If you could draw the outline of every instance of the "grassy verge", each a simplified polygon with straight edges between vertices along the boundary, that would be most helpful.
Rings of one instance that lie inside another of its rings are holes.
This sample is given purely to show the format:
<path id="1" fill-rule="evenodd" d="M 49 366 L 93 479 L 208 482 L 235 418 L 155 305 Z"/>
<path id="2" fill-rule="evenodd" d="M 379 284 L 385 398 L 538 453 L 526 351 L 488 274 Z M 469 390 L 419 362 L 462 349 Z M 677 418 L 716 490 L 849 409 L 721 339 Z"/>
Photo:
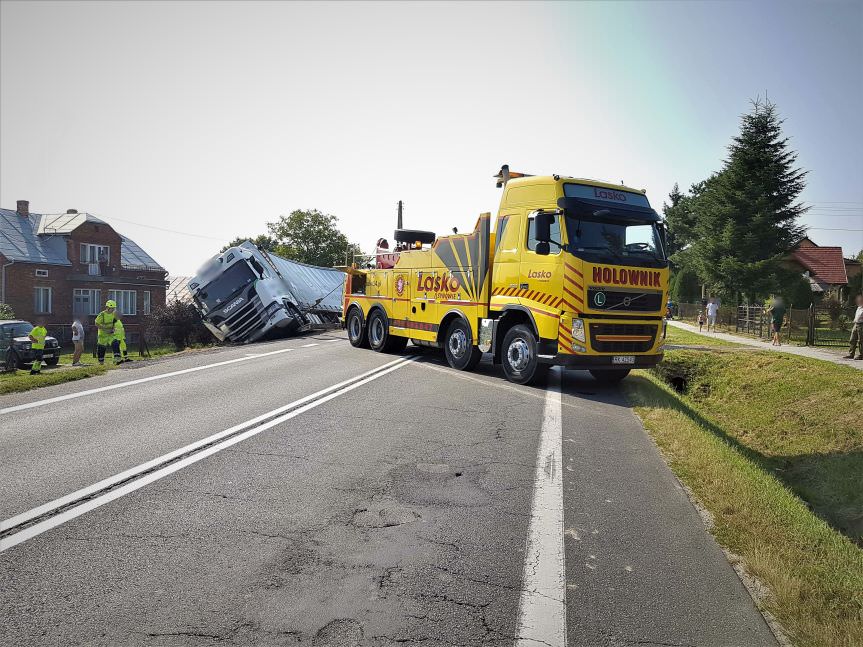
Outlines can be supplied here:
<path id="1" fill-rule="evenodd" d="M 68 353 L 61 354 L 58 367 L 49 367 L 43 364 L 41 375 L 30 375 L 28 370 L 19 370 L 12 372 L 0 372 L 0 395 L 25 391 L 82 379 L 102 374 L 106 371 L 116 367 L 111 363 L 109 350 L 109 357 L 104 365 L 97 364 L 95 359 L 90 353 L 83 355 L 82 360 L 87 366 L 71 367 L 72 356 L 70 348 Z M 144 361 L 158 357 L 178 353 L 172 345 L 151 348 L 149 356 L 142 357 L 137 351 L 129 351 L 128 358 L 134 361 Z"/>
<path id="2" fill-rule="evenodd" d="M 91 365 L 93 366 L 78 367 L 59 370 L 43 368 L 43 372 L 39 375 L 30 375 L 28 370 L 19 370 L 7 373 L 0 373 L 0 395 L 28 390 L 78 380 L 102 374 L 109 368 L 101 365 Z"/>
<path id="3" fill-rule="evenodd" d="M 797 647 L 850 647 L 863 644 L 863 551 L 850 537 L 859 540 L 863 518 L 863 427 L 859 423 L 859 403 L 863 387 L 863 374 L 848 368 L 792 356 L 763 352 L 670 351 L 656 373 L 644 373 L 628 382 L 627 390 L 638 412 L 675 472 L 714 518 L 712 532 L 720 543 L 741 558 L 747 571 L 766 584 L 771 592 L 760 604 L 778 619 Z M 674 378 L 683 393 L 671 389 L 662 378 Z"/>
<path id="4" fill-rule="evenodd" d="M 679 345 L 739 347 L 745 345 L 719 339 L 707 333 L 701 334 L 682 329 L 669 324 L 667 328 L 667 343 Z"/>

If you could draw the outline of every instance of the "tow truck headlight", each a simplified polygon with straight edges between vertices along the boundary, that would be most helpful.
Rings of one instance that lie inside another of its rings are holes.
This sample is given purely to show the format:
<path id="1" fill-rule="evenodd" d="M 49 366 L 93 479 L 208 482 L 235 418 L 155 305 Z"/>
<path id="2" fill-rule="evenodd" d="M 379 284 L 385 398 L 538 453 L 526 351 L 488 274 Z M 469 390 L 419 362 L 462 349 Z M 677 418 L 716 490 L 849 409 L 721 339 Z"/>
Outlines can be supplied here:
<path id="1" fill-rule="evenodd" d="M 572 335 L 573 339 L 579 341 L 584 342 L 586 341 L 584 324 L 583 320 L 579 319 L 573 319 L 572 324 Z"/>

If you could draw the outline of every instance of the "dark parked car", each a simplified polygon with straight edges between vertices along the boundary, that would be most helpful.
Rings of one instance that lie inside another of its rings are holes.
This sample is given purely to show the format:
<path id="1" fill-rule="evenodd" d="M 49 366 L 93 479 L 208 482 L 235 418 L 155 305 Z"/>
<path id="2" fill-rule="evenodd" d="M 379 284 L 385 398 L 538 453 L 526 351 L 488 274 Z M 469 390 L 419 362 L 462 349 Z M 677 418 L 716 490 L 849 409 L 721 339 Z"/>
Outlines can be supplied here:
<path id="1" fill-rule="evenodd" d="M 15 368 L 24 368 L 32 363 L 34 356 L 28 335 L 34 327 L 30 322 L 19 320 L 0 320 L 0 357 L 4 358 L 6 370 L 11 370 Z M 47 335 L 45 345 L 43 360 L 50 366 L 58 365 L 60 355 L 60 345 L 56 338 Z"/>

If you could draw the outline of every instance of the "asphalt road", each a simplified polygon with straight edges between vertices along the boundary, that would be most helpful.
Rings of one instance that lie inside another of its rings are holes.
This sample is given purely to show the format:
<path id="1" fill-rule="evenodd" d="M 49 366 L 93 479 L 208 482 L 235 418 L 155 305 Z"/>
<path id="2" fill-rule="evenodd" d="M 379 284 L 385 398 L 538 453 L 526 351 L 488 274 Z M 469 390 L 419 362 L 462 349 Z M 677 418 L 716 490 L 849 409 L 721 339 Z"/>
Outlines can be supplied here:
<path id="1" fill-rule="evenodd" d="M 599 387 L 586 372 L 555 373 L 547 389 L 511 385 L 486 361 L 472 374 L 452 372 L 436 354 L 407 351 L 410 361 L 351 348 L 341 334 L 328 334 L 188 355 L 135 365 L 95 378 L 0 399 L 0 604 L 0 645 L 145 645 L 309 645 L 337 647 L 415 645 L 583 646 L 676 645 L 757 647 L 777 644 L 750 597 L 616 387 Z"/>

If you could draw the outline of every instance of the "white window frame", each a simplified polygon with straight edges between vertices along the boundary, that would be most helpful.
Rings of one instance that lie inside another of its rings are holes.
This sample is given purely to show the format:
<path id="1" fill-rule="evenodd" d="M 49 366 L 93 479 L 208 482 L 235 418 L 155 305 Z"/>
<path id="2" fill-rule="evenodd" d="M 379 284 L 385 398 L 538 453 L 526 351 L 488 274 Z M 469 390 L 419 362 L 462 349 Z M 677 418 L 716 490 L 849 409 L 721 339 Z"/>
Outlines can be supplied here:
<path id="1" fill-rule="evenodd" d="M 151 314 L 151 291 L 143 291 L 142 302 L 142 306 L 143 314 L 147 315 Z"/>
<path id="2" fill-rule="evenodd" d="M 101 302 L 101 289 L 79 288 L 75 288 L 73 291 L 73 299 L 72 306 L 73 314 L 79 315 L 94 316 L 100 312 Z M 79 313 L 75 311 L 75 297 L 83 296 L 86 292 L 89 299 L 89 311 Z"/>
<path id="3" fill-rule="evenodd" d="M 48 270 L 44 269 L 36 269 L 35 272 L 35 276 L 38 277 L 48 277 Z"/>
<path id="4" fill-rule="evenodd" d="M 53 290 L 51 287 L 43 286 L 36 286 L 34 289 L 34 314 L 52 314 L 53 310 Z"/>
<path id="5" fill-rule="evenodd" d="M 106 253 L 106 263 L 110 263 L 110 246 L 86 243 L 80 243 L 80 254 L 79 259 L 81 263 L 90 264 L 99 264 L 99 254 L 100 250 L 104 250 Z"/>
<path id="6" fill-rule="evenodd" d="M 121 316 L 137 316 L 137 291 L 133 290 L 109 290 L 107 299 L 117 301 L 117 313 Z"/>

